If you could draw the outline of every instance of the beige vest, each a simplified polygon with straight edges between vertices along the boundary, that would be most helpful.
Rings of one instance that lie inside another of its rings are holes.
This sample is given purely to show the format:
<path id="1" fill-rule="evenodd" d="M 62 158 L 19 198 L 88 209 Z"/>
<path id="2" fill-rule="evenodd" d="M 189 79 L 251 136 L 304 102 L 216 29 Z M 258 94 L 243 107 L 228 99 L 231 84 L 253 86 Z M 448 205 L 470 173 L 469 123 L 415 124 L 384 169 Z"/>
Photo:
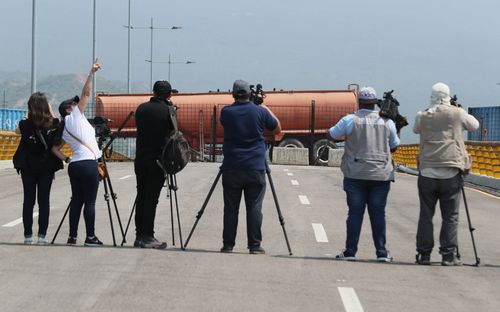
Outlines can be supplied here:
<path id="1" fill-rule="evenodd" d="M 419 169 L 430 168 L 452 167 L 457 168 L 463 171 L 470 168 L 470 164 L 469 157 L 466 150 L 462 133 L 463 129 L 460 111 L 460 108 L 444 105 L 439 105 L 434 113 L 428 113 L 424 112 L 420 117 L 420 154 L 418 158 L 419 164 Z"/>

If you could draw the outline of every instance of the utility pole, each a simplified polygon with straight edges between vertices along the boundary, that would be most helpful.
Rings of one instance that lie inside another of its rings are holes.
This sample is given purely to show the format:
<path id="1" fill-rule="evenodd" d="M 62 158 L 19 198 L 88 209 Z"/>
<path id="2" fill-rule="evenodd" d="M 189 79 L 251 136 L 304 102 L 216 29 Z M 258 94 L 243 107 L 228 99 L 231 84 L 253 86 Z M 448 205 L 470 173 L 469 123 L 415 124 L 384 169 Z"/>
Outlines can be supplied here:
<path id="1" fill-rule="evenodd" d="M 96 0 L 93 0 L 93 29 L 92 56 L 92 64 L 95 62 L 96 58 Z M 93 76 L 92 89 L 92 102 L 91 100 L 92 105 L 90 108 L 90 117 L 95 117 L 95 111 L 96 107 L 95 103 L 96 87 L 96 76 L 95 72 Z"/>
<path id="2" fill-rule="evenodd" d="M 36 90 L 36 0 L 32 0 L 32 43 L 31 64 L 31 92 L 32 94 L 37 91 Z"/>
<path id="3" fill-rule="evenodd" d="M 131 59 L 131 10 L 131 0 L 129 0 L 128 3 L 128 27 L 127 25 L 128 31 L 128 57 L 127 76 L 127 93 L 130 94 L 131 92 L 131 81 L 130 77 Z"/>

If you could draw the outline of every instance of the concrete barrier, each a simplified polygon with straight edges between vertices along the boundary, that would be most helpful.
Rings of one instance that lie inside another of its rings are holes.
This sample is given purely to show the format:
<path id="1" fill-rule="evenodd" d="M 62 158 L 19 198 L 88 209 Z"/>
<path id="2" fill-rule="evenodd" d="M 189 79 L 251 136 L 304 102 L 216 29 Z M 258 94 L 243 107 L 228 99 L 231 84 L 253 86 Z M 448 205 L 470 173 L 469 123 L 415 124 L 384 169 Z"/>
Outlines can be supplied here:
<path id="1" fill-rule="evenodd" d="M 344 149 L 329 149 L 328 164 L 328 166 L 335 167 L 340 167 L 342 158 L 344 153 Z"/>
<path id="2" fill-rule="evenodd" d="M 307 148 L 295 148 L 273 147 L 273 159 L 272 164 L 296 165 L 309 165 L 309 152 Z"/>

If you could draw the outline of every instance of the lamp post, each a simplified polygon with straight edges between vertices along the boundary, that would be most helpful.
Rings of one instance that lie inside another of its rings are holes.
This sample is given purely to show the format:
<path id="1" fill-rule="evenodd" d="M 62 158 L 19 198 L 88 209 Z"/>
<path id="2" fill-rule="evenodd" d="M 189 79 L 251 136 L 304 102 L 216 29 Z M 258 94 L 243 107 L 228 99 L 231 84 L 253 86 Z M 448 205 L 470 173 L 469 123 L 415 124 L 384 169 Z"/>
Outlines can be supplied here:
<path id="1" fill-rule="evenodd" d="M 171 64 L 193 64 L 197 62 L 189 60 L 185 61 L 172 61 L 171 59 L 171 55 L 170 53 L 167 61 L 157 61 L 145 60 L 146 62 L 153 63 L 168 63 L 168 80 L 171 84 Z"/>
<path id="2" fill-rule="evenodd" d="M 32 43 L 31 64 L 31 92 L 32 94 L 37 91 L 36 90 L 36 0 L 33 0 L 32 3 Z"/>
<path id="3" fill-rule="evenodd" d="M 125 26 L 124 27 L 131 29 L 150 29 L 150 37 L 151 35 L 150 42 L 150 60 L 146 60 L 151 63 L 150 64 L 150 88 L 152 91 L 153 85 L 153 63 L 155 63 L 153 60 L 154 35 L 154 31 L 155 29 L 176 30 L 181 29 L 183 28 L 178 26 L 166 27 L 154 27 L 153 24 L 153 18 L 151 18 L 151 23 L 149 27 L 145 27 Z"/>

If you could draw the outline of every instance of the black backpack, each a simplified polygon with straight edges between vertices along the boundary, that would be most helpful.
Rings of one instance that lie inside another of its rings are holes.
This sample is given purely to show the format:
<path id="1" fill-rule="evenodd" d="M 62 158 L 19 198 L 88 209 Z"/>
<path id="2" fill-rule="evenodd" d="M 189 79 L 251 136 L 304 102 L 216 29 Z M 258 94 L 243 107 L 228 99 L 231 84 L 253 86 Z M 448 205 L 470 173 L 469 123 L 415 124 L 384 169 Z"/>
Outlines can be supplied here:
<path id="1" fill-rule="evenodd" d="M 181 171 L 187 164 L 191 156 L 190 147 L 188 142 L 180 131 L 178 130 L 176 114 L 176 108 L 171 105 L 168 106 L 171 120 L 175 131 L 171 136 L 167 137 L 162 152 L 158 161 L 159 166 L 163 169 L 166 174 L 175 174 Z"/>

